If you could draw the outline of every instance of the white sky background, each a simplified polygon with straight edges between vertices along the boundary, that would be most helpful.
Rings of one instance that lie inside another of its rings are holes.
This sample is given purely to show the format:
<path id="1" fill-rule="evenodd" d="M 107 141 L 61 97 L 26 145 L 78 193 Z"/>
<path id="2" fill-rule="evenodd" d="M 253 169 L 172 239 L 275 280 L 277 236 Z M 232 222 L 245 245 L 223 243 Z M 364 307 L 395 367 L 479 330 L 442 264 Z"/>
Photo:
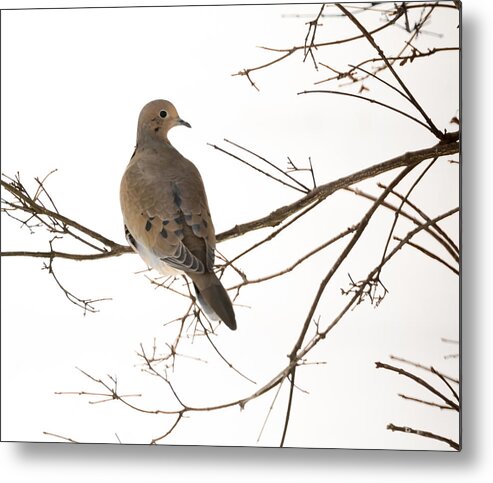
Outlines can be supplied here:
<path id="1" fill-rule="evenodd" d="M 256 66 L 276 56 L 254 46 L 289 47 L 302 44 L 306 33 L 305 19 L 282 17 L 289 13 L 317 14 L 319 6 L 267 6 L 2 12 L 2 172 L 12 175 L 19 170 L 26 184 L 56 168 L 47 186 L 62 213 L 120 243 L 124 242 L 118 194 L 120 179 L 134 148 L 137 116 L 144 103 L 156 98 L 170 99 L 193 128 L 172 130 L 172 143 L 197 165 L 203 176 L 217 233 L 298 199 L 298 195 L 207 146 L 229 138 L 284 166 L 287 155 L 302 164 L 311 156 L 319 184 L 324 183 L 408 151 L 432 146 L 436 141 L 427 131 L 400 116 L 355 99 L 318 94 L 295 95 L 326 75 L 301 62 L 301 54 L 252 75 L 261 92 L 252 89 L 246 78 L 230 76 L 241 69 Z M 121 392 L 146 394 L 133 402 L 145 407 L 167 409 L 171 400 L 163 383 L 141 373 L 135 353 L 141 342 L 149 349 L 155 336 L 159 347 L 174 338 L 175 330 L 162 324 L 180 315 L 185 305 L 175 295 L 152 287 L 139 271 L 146 267 L 135 254 L 107 260 L 90 262 L 55 261 L 58 277 L 79 297 L 112 297 L 99 305 L 100 313 L 84 315 L 67 301 L 37 259 L 2 259 L 2 440 L 50 441 L 44 430 L 87 442 L 116 442 L 145 443 L 169 430 L 172 418 L 134 413 L 117 402 L 89 405 L 83 397 L 53 395 L 57 391 L 99 390 L 74 369 L 79 367 L 98 377 L 117 375 Z M 311 394 L 296 393 L 286 442 L 288 446 L 423 449 L 448 449 L 443 443 L 385 430 L 389 421 L 458 438 L 458 416 L 399 399 L 397 393 L 427 397 L 416 385 L 395 374 L 375 369 L 374 362 L 393 354 L 439 368 L 446 374 L 457 375 L 459 361 L 442 359 L 457 347 L 441 343 L 440 338 L 458 339 L 458 280 L 451 272 L 408 248 L 383 270 L 383 279 L 391 293 L 377 310 L 365 304 L 349 314 L 310 355 L 309 361 L 324 361 L 328 364 L 303 367 L 297 371 L 297 384 Z M 261 386 L 284 367 L 319 284 L 343 247 L 340 243 L 314 257 L 285 277 L 242 289 L 237 309 L 238 331 L 220 327 L 214 340 L 227 359 Z M 237 407 L 216 413 L 192 414 L 164 441 L 169 444 L 252 445 L 278 446 L 282 432 L 289 387 L 285 382 L 259 443 L 257 438 L 275 392 L 249 403 L 241 413 Z M 301 223 L 237 264 L 253 279 L 283 268 L 357 220 L 371 204 L 341 192 L 310 213 Z M 179 351 L 209 363 L 180 358 L 173 381 L 186 403 L 196 406 L 219 404 L 253 393 L 255 387 L 224 366 L 205 340 L 196 339 L 192 345 L 182 341 Z M 455 52 L 436 55 L 431 62 L 420 60 L 402 70 L 406 82 L 440 129 L 456 129 L 448 123 L 458 107 L 458 64 Z M 340 287 L 347 287 L 347 273 L 362 278 L 377 264 L 393 218 L 390 212 L 381 211 L 329 287 L 316 313 L 328 324 L 347 301 L 340 296 Z M 416 202 L 434 216 L 458 205 L 458 168 L 443 157 L 416 191 Z M 30 235 L 9 220 L 3 220 L 2 250 L 47 249 L 44 235 Z M 318 52 L 318 59 L 340 68 L 375 54 L 364 41 Z M 443 38 L 423 37 L 419 45 L 457 46 L 457 12 L 440 11 L 428 29 L 445 34 Z M 325 19 L 317 40 L 342 38 L 357 32 L 348 20 Z M 217 246 L 230 258 L 269 232 L 265 229 Z M 378 85 L 368 83 L 369 95 L 403 107 L 401 100 Z M 390 28 L 378 41 L 400 48 L 404 33 Z M 378 15 L 358 17 L 368 27 L 379 24 Z M 457 237 L 458 221 L 443 223 Z M 375 179 L 360 186 L 376 194 Z M 410 225 L 399 224 L 398 234 L 406 234 Z M 226 287 L 238 281 L 229 273 Z M 378 178 L 387 183 L 396 173 Z"/>

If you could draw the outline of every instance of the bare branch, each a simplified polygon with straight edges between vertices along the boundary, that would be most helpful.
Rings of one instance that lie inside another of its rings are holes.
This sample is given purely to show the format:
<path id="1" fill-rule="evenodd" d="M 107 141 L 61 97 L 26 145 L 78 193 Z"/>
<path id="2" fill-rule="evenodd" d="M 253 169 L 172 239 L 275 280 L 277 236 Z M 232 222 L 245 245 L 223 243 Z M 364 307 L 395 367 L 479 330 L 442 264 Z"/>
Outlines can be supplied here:
<path id="1" fill-rule="evenodd" d="M 11 251 L 1 252 L 0 256 L 5 257 L 20 257 L 43 258 L 59 258 L 79 261 L 94 260 L 98 260 L 122 255 L 123 254 L 131 254 L 136 253 L 128 246 L 119 245 L 110 251 L 107 251 L 102 253 L 88 254 L 68 253 L 55 250 L 47 252 L 19 251 Z"/>
<path id="2" fill-rule="evenodd" d="M 14 185 L 14 183 L 8 183 L 4 180 L 0 180 L 1 186 L 14 196 L 18 200 L 23 202 L 23 206 L 18 206 L 19 209 L 41 215 L 45 215 L 77 230 L 111 248 L 120 246 L 120 245 L 98 233 L 71 219 L 65 216 L 44 207 L 35 201 L 22 191 L 19 187 Z"/>
<path id="3" fill-rule="evenodd" d="M 390 355 L 390 358 L 397 361 L 412 365 L 413 366 L 427 371 L 432 372 L 431 368 L 415 362 L 411 361 L 392 355 Z M 459 380 L 455 378 L 448 376 L 442 374 L 442 376 L 446 378 L 448 380 L 457 384 L 459 384 Z"/>
<path id="4" fill-rule="evenodd" d="M 280 208 L 274 211 L 268 215 L 253 221 L 238 225 L 218 235 L 216 240 L 222 241 L 240 236 L 248 232 L 262 228 L 276 226 L 286 218 L 307 206 L 315 201 L 325 199 L 336 191 L 350 186 L 359 182 L 376 176 L 383 173 L 400 167 L 412 165 L 431 158 L 447 155 L 457 154 L 459 151 L 459 145 L 456 141 L 447 143 L 440 143 L 430 148 L 409 152 L 391 159 L 375 165 L 329 183 L 321 185 L 311 191 L 302 198 L 291 204 Z"/>
<path id="5" fill-rule="evenodd" d="M 445 384 L 449 389 L 454 396 L 457 401 L 460 402 L 460 399 L 456 391 L 451 386 L 443 375 L 438 371 L 431 367 L 431 372 L 439 377 Z"/>
<path id="6" fill-rule="evenodd" d="M 414 429 L 409 427 L 397 426 L 391 423 L 387 427 L 388 430 L 401 432 L 419 435 L 428 438 L 434 439 L 446 443 L 454 449 L 456 450 L 460 450 L 460 445 L 454 441 L 450 439 L 427 431 Z"/>
<path id="7" fill-rule="evenodd" d="M 204 332 L 208 340 L 215 351 L 220 357 L 228 366 L 231 369 L 241 376 L 243 378 L 253 384 L 257 384 L 255 381 L 248 377 L 244 374 L 234 367 L 234 365 L 225 358 L 216 346 L 211 339 L 209 334 L 207 330 L 202 326 L 204 328 Z"/>
<path id="8" fill-rule="evenodd" d="M 458 153 L 459 149 L 458 143 L 452 140 L 457 138 L 458 134 L 449 133 L 451 142 L 445 143 L 440 143 L 435 146 L 417 151 L 409 152 L 397 157 L 326 184 L 321 185 L 313 189 L 302 198 L 291 204 L 280 208 L 259 219 L 238 225 L 231 229 L 217 235 L 218 242 L 243 235 L 248 232 L 262 228 L 276 226 L 288 217 L 313 203 L 318 203 L 340 189 L 346 188 L 356 183 L 393 169 L 422 161 L 431 157 L 449 155 Z M 47 209 L 35 202 L 20 191 L 18 187 L 2 180 L 2 186 L 24 204 L 20 209 L 27 210 L 33 213 L 50 216 L 61 222 L 78 230 L 98 241 L 104 243 L 110 249 L 96 254 L 78 254 L 61 252 L 56 250 L 35 252 L 21 250 L 1 252 L 0 256 L 25 256 L 54 259 L 58 257 L 66 259 L 79 260 L 93 260 L 118 256 L 128 253 L 134 253 L 132 249 L 128 246 L 121 245 L 78 223 L 58 213 Z"/>
<path id="9" fill-rule="evenodd" d="M 454 410 L 450 406 L 446 405 L 439 404 L 434 402 L 427 401 L 420 399 L 412 397 L 407 396 L 403 394 L 398 394 L 398 396 L 406 400 L 408 400 L 420 403 L 426 405 L 439 408 L 443 410 Z"/>
<path id="10" fill-rule="evenodd" d="M 359 239 L 366 228 L 371 218 L 379 206 L 384 201 L 390 190 L 406 177 L 416 166 L 416 164 L 405 167 L 394 179 L 391 184 L 391 188 L 383 192 L 378 199 L 372 206 L 362 219 L 357 228 L 353 236 L 329 271 L 320 284 L 316 295 L 313 301 L 310 309 L 306 317 L 298 339 L 290 353 L 290 361 L 298 360 L 302 357 L 298 353 L 302 345 L 309 327 L 313 319 L 314 313 L 317 306 L 327 285 L 332 277 L 351 251 Z"/>
<path id="11" fill-rule="evenodd" d="M 433 225 L 424 230 L 444 247 L 456 261 L 458 261 L 458 257 L 454 247 L 450 245 L 450 241 L 454 245 L 448 236 L 439 226 Z M 375 202 L 377 197 L 356 188 L 345 188 L 345 190 Z M 402 209 L 400 211 L 400 216 L 410 220 L 417 226 L 421 225 L 421 222 L 416 218 Z M 381 205 L 395 212 L 400 208 L 387 202 L 385 202 Z M 407 199 L 405 203 L 414 208 L 413 209 L 418 210 L 418 208 Z M 427 221 L 429 221 L 429 217 L 419 210 L 421 216 Z M 391 193 L 399 196 L 400 200 L 405 198 L 393 190 Z M 385 185 L 378 183 L 378 186 L 385 189 Z"/>
<path id="12" fill-rule="evenodd" d="M 272 179 L 299 192 L 304 193 L 309 192 L 308 188 L 304 187 L 302 189 L 298 187 L 284 181 L 255 166 L 252 164 L 216 145 L 208 143 L 209 146 L 232 157 L 245 164 L 251 168 Z M 244 148 L 233 143 L 231 141 L 225 140 L 225 141 L 238 147 L 260 158 L 260 156 Z M 265 162 L 269 162 L 268 161 L 261 157 Z M 268 163 L 272 165 L 272 163 Z M 287 174 L 283 172 L 283 174 Z"/>
<path id="13" fill-rule="evenodd" d="M 319 246 L 309 252 L 292 264 L 284 269 L 272 274 L 266 276 L 251 280 L 247 278 L 240 283 L 230 288 L 231 289 L 237 289 L 247 285 L 260 283 L 276 278 L 292 271 L 299 265 L 317 253 L 341 239 L 352 233 L 357 229 L 359 225 L 355 225 L 348 228 L 339 234 L 325 242 Z"/>
<path id="14" fill-rule="evenodd" d="M 314 85 L 317 85 L 335 80 L 349 78 L 353 80 L 351 84 L 362 81 L 369 77 L 376 77 L 375 73 L 371 73 L 361 67 L 367 64 L 373 64 L 379 61 L 381 62 L 381 58 L 370 58 L 372 59 L 367 59 L 354 66 L 350 65 L 350 69 L 344 72 L 340 72 L 329 66 L 321 62 L 318 63 L 327 68 L 336 74 L 336 75 L 314 82 Z M 387 59 L 392 63 L 400 61 L 399 65 L 402 66 L 409 62 L 410 64 L 416 59 L 420 59 L 429 57 L 438 53 L 447 52 L 451 52 L 455 53 L 459 51 L 459 47 L 430 48 L 427 52 L 418 52 L 415 50 L 409 55 L 387 56 Z M 367 75 L 360 78 L 353 77 L 354 71 L 359 69 Z M 385 67 L 385 63 L 382 68 L 376 69 L 376 73 L 382 71 Z M 395 90 L 395 85 L 391 87 Z"/>
<path id="15" fill-rule="evenodd" d="M 275 238 L 279 234 L 298 220 L 321 203 L 324 200 L 316 200 L 313 204 L 309 205 L 290 220 L 283 225 L 278 229 L 269 234 L 269 235 L 260 241 L 256 243 L 233 258 L 229 263 L 232 263 L 236 261 L 240 258 L 249 253 L 263 244 Z"/>
<path id="16" fill-rule="evenodd" d="M 397 223 L 400 213 L 400 212 L 403 207 L 405 202 L 410 196 L 412 192 L 436 161 L 439 158 L 434 157 L 431 162 L 427 165 L 423 171 L 412 184 L 404 198 L 398 208 L 394 215 L 394 219 L 386 242 L 382 256 L 382 263 L 385 258 L 390 242 L 393 233 Z M 377 279 L 381 278 L 380 277 L 380 268 L 377 274 Z"/>
<path id="17" fill-rule="evenodd" d="M 315 69 L 318 70 L 317 62 L 316 62 L 313 51 L 317 49 L 315 44 L 315 40 L 317 29 L 319 25 L 319 20 L 322 16 L 325 5 L 323 4 L 317 16 L 314 20 L 307 22 L 309 28 L 306 35 L 304 45 L 304 55 L 303 62 L 305 62 L 308 55 L 310 55 L 313 61 Z M 311 38 L 309 44 L 308 41 L 309 37 L 311 32 Z"/>
<path id="18" fill-rule="evenodd" d="M 411 115 L 405 112 L 380 101 L 370 98 L 356 94 L 338 91 L 330 90 L 304 90 L 306 91 L 299 92 L 298 95 L 318 93 L 332 94 L 357 98 L 381 106 L 398 113 L 412 120 L 428 130 L 433 133 L 433 131 L 427 124 L 423 122 Z"/>
<path id="19" fill-rule="evenodd" d="M 406 244 L 416 249 L 432 259 L 437 261 L 446 267 L 454 273 L 454 274 L 459 275 L 459 270 L 448 263 L 439 256 L 428 250 L 420 245 L 410 241 Z M 402 239 L 396 236 L 394 239 L 402 242 Z"/>
<path id="20" fill-rule="evenodd" d="M 435 226 L 434 229 L 443 239 L 447 243 L 442 243 L 446 249 L 454 259 L 455 261 L 459 262 L 459 248 L 449 236 L 439 226 Z M 430 220 L 429 216 L 421 210 L 413 203 L 407 198 L 406 198 L 397 192 L 393 191 L 392 194 L 402 200 L 417 213 L 426 221 Z M 378 183 L 378 186 L 385 189 L 385 185 L 381 183 Z"/>
<path id="21" fill-rule="evenodd" d="M 269 408 L 268 412 L 264 421 L 258 437 L 257 439 L 257 443 L 259 442 L 266 425 L 269 418 L 271 414 L 278 396 L 282 387 L 284 380 L 279 384 L 279 385 L 272 402 Z"/>
<path id="22" fill-rule="evenodd" d="M 288 401 L 283 432 L 280 444 L 280 447 L 283 447 L 287 433 L 291 412 L 295 382 L 296 366 L 294 366 L 290 373 L 290 389 Z"/>
<path id="23" fill-rule="evenodd" d="M 318 329 L 316 334 L 298 353 L 297 360 L 301 360 L 307 354 L 322 340 L 326 337 L 329 332 L 341 321 L 344 316 L 358 300 L 365 287 L 365 283 L 361 283 L 358 291 L 356 291 L 348 303 L 324 330 Z M 397 245 L 386 257 L 384 261 L 384 264 L 388 263 L 399 251 L 405 243 L 422 230 L 425 230 L 427 226 L 438 223 L 439 221 L 448 217 L 458 212 L 458 208 L 448 211 L 438 216 L 430 221 L 425 223 L 408 233 L 404 240 Z M 372 270 L 368 275 L 365 281 L 369 283 L 373 280 L 380 266 L 380 265 Z"/>
<path id="24" fill-rule="evenodd" d="M 183 412 L 179 412 L 181 413 L 178 413 L 177 417 L 174 423 L 168 431 L 164 434 L 151 440 L 150 445 L 154 445 L 159 441 L 166 438 L 167 436 L 173 432 L 173 431 L 177 426 L 181 420 L 183 416 Z"/>
<path id="25" fill-rule="evenodd" d="M 434 124 L 431 119 L 426 113 L 414 97 L 406 85 L 394 69 L 392 65 L 374 39 L 371 33 L 365 28 L 361 24 L 352 13 L 348 11 L 345 7 L 338 3 L 336 5 L 357 27 L 363 34 L 374 48 L 385 63 L 387 67 L 408 97 L 410 101 L 421 114 L 425 120 L 431 131 L 438 139 L 442 140 L 444 139 L 444 135 Z"/>
<path id="26" fill-rule="evenodd" d="M 409 378 L 413 380 L 437 396 L 441 399 L 448 405 L 455 410 L 459 412 L 459 405 L 454 402 L 448 398 L 435 388 L 425 381 L 417 376 L 403 369 L 380 362 L 376 362 L 376 368 L 383 368 L 392 371 Z"/>
<path id="27" fill-rule="evenodd" d="M 302 192 L 306 193 L 310 191 L 309 189 L 295 178 L 288 173 L 284 171 L 274 164 L 262 156 L 234 142 L 224 138 L 224 141 L 256 157 L 264 162 L 288 178 L 295 183 L 301 188 L 302 188 Z M 293 189 L 297 189 L 294 186 Z"/>
<path id="28" fill-rule="evenodd" d="M 44 436 L 45 435 L 54 437 L 72 443 L 80 444 L 80 442 L 68 437 L 63 436 L 56 434 L 44 431 L 43 432 Z"/>

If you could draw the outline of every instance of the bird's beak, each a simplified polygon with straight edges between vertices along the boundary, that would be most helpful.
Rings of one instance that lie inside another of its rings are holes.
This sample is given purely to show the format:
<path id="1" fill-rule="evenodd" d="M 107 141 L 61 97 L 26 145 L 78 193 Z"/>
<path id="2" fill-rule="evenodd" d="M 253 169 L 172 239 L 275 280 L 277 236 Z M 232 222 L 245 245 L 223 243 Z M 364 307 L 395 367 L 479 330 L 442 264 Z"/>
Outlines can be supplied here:
<path id="1" fill-rule="evenodd" d="M 191 128 L 191 125 L 187 122 L 181 119 L 178 119 L 176 125 L 187 126 L 185 127 Z"/>

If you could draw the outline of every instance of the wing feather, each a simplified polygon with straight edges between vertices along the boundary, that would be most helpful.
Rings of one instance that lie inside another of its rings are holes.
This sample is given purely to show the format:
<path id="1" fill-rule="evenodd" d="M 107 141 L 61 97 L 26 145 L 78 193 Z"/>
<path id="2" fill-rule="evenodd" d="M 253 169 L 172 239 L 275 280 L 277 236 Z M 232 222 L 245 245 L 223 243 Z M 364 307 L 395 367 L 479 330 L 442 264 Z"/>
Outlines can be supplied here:
<path id="1" fill-rule="evenodd" d="M 121 199 L 125 224 L 128 232 L 127 239 L 133 241 L 132 246 L 141 246 L 157 260 L 152 266 L 158 270 L 160 261 L 176 270 L 199 273 L 212 270 L 214 262 L 215 242 L 215 233 L 202 180 L 195 166 L 184 158 L 180 161 L 187 163 L 186 170 L 182 169 L 176 173 L 163 166 L 163 162 L 152 162 L 153 158 L 139 158 L 137 152 L 136 161 L 130 163 L 122 180 Z"/>

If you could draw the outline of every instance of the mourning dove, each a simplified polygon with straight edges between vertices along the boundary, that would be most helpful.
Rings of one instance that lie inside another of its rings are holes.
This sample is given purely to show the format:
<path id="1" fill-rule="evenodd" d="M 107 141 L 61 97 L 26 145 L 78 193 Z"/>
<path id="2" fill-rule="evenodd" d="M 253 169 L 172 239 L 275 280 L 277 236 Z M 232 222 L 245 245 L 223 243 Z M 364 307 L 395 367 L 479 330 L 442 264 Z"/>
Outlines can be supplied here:
<path id="1" fill-rule="evenodd" d="M 220 319 L 232 330 L 236 329 L 235 314 L 228 294 L 213 271 L 216 239 L 205 190 L 201 176 L 195 165 L 179 153 L 170 143 L 167 136 L 169 130 L 176 126 L 192 126 L 180 118 L 173 104 L 165 100 L 154 100 L 145 105 L 139 116 L 136 148 L 121 181 L 120 198 L 127 241 L 148 265 L 164 275 L 184 273 L 189 276 L 194 285 L 198 300 L 207 315 L 214 320 Z"/>

